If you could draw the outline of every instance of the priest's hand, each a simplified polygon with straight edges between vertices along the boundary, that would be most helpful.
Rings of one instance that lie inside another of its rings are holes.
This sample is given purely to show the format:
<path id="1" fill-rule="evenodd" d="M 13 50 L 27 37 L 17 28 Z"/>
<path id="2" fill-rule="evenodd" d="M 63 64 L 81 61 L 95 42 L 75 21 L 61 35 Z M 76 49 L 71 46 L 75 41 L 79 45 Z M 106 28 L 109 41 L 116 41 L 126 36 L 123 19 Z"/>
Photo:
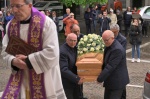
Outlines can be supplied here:
<path id="1" fill-rule="evenodd" d="M 20 69 L 27 69 L 27 67 L 26 63 L 22 60 L 18 58 L 14 58 L 12 61 L 12 65 L 15 66 Z"/>
<path id="2" fill-rule="evenodd" d="M 19 54 L 15 56 L 15 57 L 24 61 L 24 60 L 28 57 L 22 54 Z"/>
<path id="3" fill-rule="evenodd" d="M 82 77 L 80 77 L 80 79 L 78 83 L 79 85 L 83 83 L 84 78 Z"/>

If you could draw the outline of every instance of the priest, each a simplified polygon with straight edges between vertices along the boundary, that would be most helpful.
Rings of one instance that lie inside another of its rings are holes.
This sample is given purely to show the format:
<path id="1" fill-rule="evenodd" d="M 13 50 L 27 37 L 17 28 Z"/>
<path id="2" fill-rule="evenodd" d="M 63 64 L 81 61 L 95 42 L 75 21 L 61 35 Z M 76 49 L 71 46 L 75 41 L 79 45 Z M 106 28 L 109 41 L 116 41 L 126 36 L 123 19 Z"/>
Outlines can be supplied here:
<path id="1" fill-rule="evenodd" d="M 2 43 L 3 44 L 2 53 L 3 58 L 6 62 L 6 65 L 11 67 L 12 69 L 12 73 L 9 80 L 5 90 L 2 96 L 2 99 L 66 99 L 66 98 L 62 84 L 60 72 L 59 61 L 59 49 L 57 33 L 56 26 L 54 22 L 48 17 L 43 14 L 33 7 L 32 6 L 32 0 L 10 0 L 10 6 L 13 12 L 14 16 L 14 18 L 7 24 L 6 31 L 7 31 Z M 37 51 L 28 55 L 25 55 L 17 53 L 16 55 L 12 55 L 4 51 L 7 47 L 9 40 L 11 36 L 16 36 L 28 43 L 28 44 L 33 46 L 37 48 Z"/>

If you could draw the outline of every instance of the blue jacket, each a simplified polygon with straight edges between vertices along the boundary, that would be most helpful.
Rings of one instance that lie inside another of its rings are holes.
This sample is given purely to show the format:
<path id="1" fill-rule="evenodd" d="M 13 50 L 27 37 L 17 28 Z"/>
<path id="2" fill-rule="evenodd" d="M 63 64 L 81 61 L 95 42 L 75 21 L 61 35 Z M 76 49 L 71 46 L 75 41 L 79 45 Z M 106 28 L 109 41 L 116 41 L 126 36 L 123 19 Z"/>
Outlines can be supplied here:
<path id="1" fill-rule="evenodd" d="M 67 44 L 68 43 L 64 43 L 60 48 L 60 68 L 61 72 L 62 80 L 63 87 L 67 88 L 71 88 L 75 87 L 78 83 L 80 79 L 78 75 L 77 74 L 77 68 L 75 64 L 76 64 L 77 53 L 77 49 L 76 47 L 74 48 L 69 47 Z"/>
<path id="2" fill-rule="evenodd" d="M 129 82 L 129 78 L 126 62 L 126 55 L 125 50 L 120 43 L 116 40 L 114 40 L 114 41 L 110 47 L 106 47 L 104 53 L 104 57 L 103 62 L 102 71 L 98 77 L 97 80 L 99 82 L 104 82 L 104 87 L 110 89 L 123 89 Z"/>
<path id="3" fill-rule="evenodd" d="M 8 16 L 5 17 L 5 21 L 6 25 L 11 19 L 13 19 L 14 16 L 12 15 Z"/>

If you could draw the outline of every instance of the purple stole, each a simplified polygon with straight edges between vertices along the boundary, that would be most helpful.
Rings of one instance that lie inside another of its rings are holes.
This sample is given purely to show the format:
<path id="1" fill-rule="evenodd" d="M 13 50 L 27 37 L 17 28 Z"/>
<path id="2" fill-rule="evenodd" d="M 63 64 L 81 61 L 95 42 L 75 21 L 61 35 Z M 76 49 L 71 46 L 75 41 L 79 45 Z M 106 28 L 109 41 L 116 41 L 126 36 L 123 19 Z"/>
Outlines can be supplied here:
<path id="1" fill-rule="evenodd" d="M 34 8 L 32 6 L 32 13 L 29 27 L 28 34 L 28 44 L 32 45 L 38 49 L 39 51 L 42 50 L 42 33 L 45 20 L 45 16 L 38 11 Z M 32 70 L 29 70 L 29 80 L 30 90 L 30 94 L 29 98 L 32 99 L 46 99 L 46 95 L 44 83 L 44 73 L 40 74 L 36 74 L 36 73 L 33 68 Z M 12 75 L 10 77 L 7 85 L 5 91 L 4 91 L 1 99 L 18 99 L 21 86 L 23 76 L 23 72 L 24 71 L 20 70 L 14 75 L 10 74 Z M 8 36 L 15 35 L 19 37 L 20 37 L 20 22 L 13 18 L 9 25 L 8 30 Z"/>

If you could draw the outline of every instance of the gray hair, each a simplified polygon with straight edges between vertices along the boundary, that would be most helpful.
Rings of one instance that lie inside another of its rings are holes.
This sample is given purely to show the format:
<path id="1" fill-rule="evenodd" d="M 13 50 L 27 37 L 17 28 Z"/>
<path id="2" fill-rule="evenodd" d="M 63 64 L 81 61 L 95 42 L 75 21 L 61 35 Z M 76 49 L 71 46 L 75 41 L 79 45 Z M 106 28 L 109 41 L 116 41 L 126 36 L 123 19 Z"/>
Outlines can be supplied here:
<path id="1" fill-rule="evenodd" d="M 24 0 L 26 4 L 32 4 L 33 0 Z"/>
<path id="2" fill-rule="evenodd" d="M 116 29 L 114 30 L 120 30 L 120 28 L 118 24 L 111 24 L 110 26 L 110 30 Z"/>

